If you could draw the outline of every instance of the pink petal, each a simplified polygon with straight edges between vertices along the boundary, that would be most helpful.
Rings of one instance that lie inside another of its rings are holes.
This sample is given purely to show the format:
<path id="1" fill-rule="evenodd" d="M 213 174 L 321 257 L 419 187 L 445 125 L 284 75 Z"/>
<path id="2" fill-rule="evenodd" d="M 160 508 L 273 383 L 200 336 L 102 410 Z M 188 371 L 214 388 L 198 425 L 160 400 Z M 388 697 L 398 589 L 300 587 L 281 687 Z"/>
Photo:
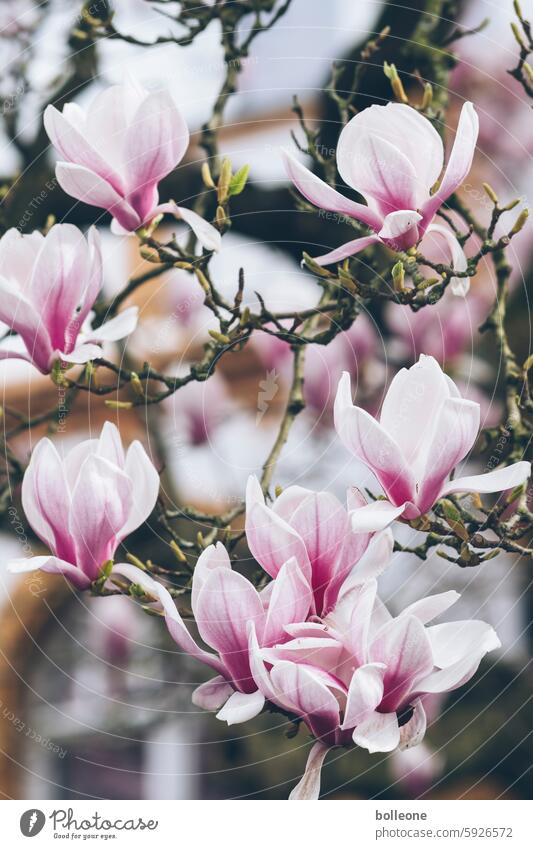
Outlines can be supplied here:
<path id="1" fill-rule="evenodd" d="M 248 624 L 253 621 L 261 636 L 263 631 L 264 613 L 260 597 L 253 585 L 242 575 L 227 569 L 214 569 L 206 578 L 196 602 L 195 616 L 199 632 L 203 640 L 218 651 L 237 688 L 245 692 L 253 691 L 248 658 Z"/>
<path id="2" fill-rule="evenodd" d="M 321 611 L 325 592 L 343 564 L 339 562 L 344 550 L 347 538 L 351 533 L 346 510 L 336 497 L 326 492 L 309 492 L 308 497 L 301 501 L 287 522 L 303 541 L 311 564 L 311 580 L 316 603 L 317 611 Z M 347 571 L 353 564 L 348 562 L 344 568 L 343 573 Z"/>
<path id="3" fill-rule="evenodd" d="M 426 443 L 426 466 L 423 472 L 419 471 L 420 467 L 417 462 L 420 484 L 416 502 L 422 514 L 430 509 L 441 493 L 444 482 L 452 470 L 470 451 L 478 435 L 480 420 L 480 404 L 460 398 L 448 398 L 443 403 L 434 423 L 434 430 L 430 440 Z"/>
<path id="4" fill-rule="evenodd" d="M 131 207 L 116 191 L 111 184 L 107 182 L 94 172 L 80 165 L 62 162 L 57 162 L 56 167 L 56 176 L 60 186 L 69 195 L 83 202 L 106 210 L 117 219 L 128 232 L 136 230 L 141 226 L 142 222 L 137 214 Z"/>
<path id="5" fill-rule="evenodd" d="M 376 132 L 360 132 L 353 147 L 351 137 L 355 129 L 356 116 L 343 130 L 339 139 L 337 158 L 339 172 L 346 182 L 367 198 L 371 198 L 383 215 L 396 210 L 415 210 L 419 204 L 420 191 L 417 194 L 417 177 L 415 167 L 397 146 L 389 142 L 386 137 Z M 363 118 L 367 109 L 358 114 Z"/>
<path id="6" fill-rule="evenodd" d="M 291 558 L 288 562 L 283 565 L 274 581 L 274 587 L 269 602 L 262 641 L 265 646 L 282 639 L 285 635 L 285 625 L 306 620 L 312 601 L 312 593 L 309 585 L 302 573 L 295 558 Z"/>
<path id="7" fill-rule="evenodd" d="M 119 469 L 103 458 L 94 455 L 86 458 L 81 467 L 72 495 L 72 502 L 69 518 L 68 528 L 76 547 L 76 562 L 92 581 L 97 578 L 101 568 L 107 560 L 112 558 L 118 542 L 117 538 L 120 530 L 123 526 L 131 506 L 132 492 L 132 481 Z"/>
<path id="8" fill-rule="evenodd" d="M 439 177 L 443 164 L 443 146 L 439 135 L 430 122 L 413 108 L 403 104 L 390 103 L 385 106 L 374 105 L 361 111 L 349 121 L 339 137 L 337 157 L 339 171 L 346 182 L 361 191 L 361 180 L 368 182 L 367 170 L 369 166 L 361 161 L 362 153 L 360 143 L 362 138 L 370 138 L 382 140 L 397 150 L 408 162 L 415 202 L 413 208 L 417 208 L 427 197 L 431 188 Z M 392 169 L 396 161 L 396 156 L 385 160 L 381 165 L 385 164 Z M 390 180 L 391 176 L 385 175 L 386 181 Z"/>
<path id="9" fill-rule="evenodd" d="M 413 477 L 398 444 L 389 434 L 386 429 L 364 410 L 353 405 L 351 400 L 350 377 L 346 371 L 340 380 L 335 401 L 334 412 L 335 427 L 340 439 L 348 450 L 368 466 L 378 479 L 392 502 L 398 506 L 413 499 L 415 490 Z"/>
<path id="10" fill-rule="evenodd" d="M 128 447 L 124 469 L 125 473 L 132 482 L 132 500 L 126 522 L 119 532 L 121 540 L 146 521 L 154 509 L 159 493 L 160 479 L 157 471 L 140 442 L 136 440 Z"/>
<path id="11" fill-rule="evenodd" d="M 460 594 L 452 590 L 426 597 L 415 602 L 410 605 L 402 611 L 401 616 L 414 616 L 424 625 L 443 613 L 460 598 Z"/>
<path id="12" fill-rule="evenodd" d="M 375 231 L 381 227 L 381 218 L 377 213 L 365 205 L 349 200 L 315 175 L 288 152 L 284 151 L 282 153 L 288 177 L 307 200 L 319 208 L 345 215 L 366 224 Z"/>
<path id="13" fill-rule="evenodd" d="M 350 256 L 355 255 L 369 246 L 380 242 L 380 239 L 374 235 L 370 235 L 357 238 L 348 242 L 328 253 L 314 258 L 314 260 L 318 265 L 323 266 L 339 262 Z"/>
<path id="14" fill-rule="evenodd" d="M 47 573 L 56 574 L 60 574 L 67 578 L 77 589 L 87 589 L 90 585 L 90 581 L 83 571 L 74 565 L 59 558 L 47 556 L 37 556 L 22 560 L 13 560 L 9 562 L 7 567 L 10 572 L 16 574 L 39 570 Z"/>
<path id="15" fill-rule="evenodd" d="M 340 590 L 340 597 L 350 591 L 353 587 L 370 580 L 377 578 L 390 564 L 393 551 L 394 539 L 390 530 L 387 529 L 374 536 L 365 552 L 346 578 Z"/>
<path id="16" fill-rule="evenodd" d="M 117 341 L 130 335 L 135 329 L 138 323 L 139 307 L 133 306 L 122 311 L 116 316 L 105 322 L 95 330 L 91 329 L 85 333 L 86 337 L 93 342 Z"/>
<path id="17" fill-rule="evenodd" d="M 325 758 L 330 748 L 318 740 L 311 748 L 303 777 L 290 794 L 289 800 L 318 800 L 320 792 L 321 771 Z"/>
<path id="18" fill-rule="evenodd" d="M 227 550 L 221 542 L 217 542 L 215 545 L 210 545 L 202 552 L 197 561 L 195 566 L 192 580 L 191 605 L 194 614 L 197 609 L 198 596 L 208 577 L 213 570 L 221 568 L 231 570 L 231 562 Z"/>
<path id="19" fill-rule="evenodd" d="M 531 464 L 526 461 L 520 461 L 507 467 L 483 474 L 463 477 L 448 482 L 441 489 L 439 498 L 455 492 L 472 492 L 487 493 L 498 492 L 512 489 L 526 482 L 531 475 Z"/>
<path id="20" fill-rule="evenodd" d="M 385 500 L 379 500 L 363 506 L 350 512 L 349 514 L 352 530 L 356 533 L 369 533 L 381 531 L 387 528 L 396 519 L 401 515 L 404 509 L 404 505 L 396 506 Z"/>
<path id="21" fill-rule="evenodd" d="M 383 240 L 389 247 L 397 251 L 403 251 L 407 250 L 419 241 L 419 233 L 418 224 L 423 217 L 417 212 L 409 209 L 401 209 L 390 213 L 384 218 L 383 225 L 378 234 L 379 238 Z"/>
<path id="22" fill-rule="evenodd" d="M 384 677 L 385 693 L 381 709 L 394 711 L 401 707 L 410 694 L 414 681 L 429 673 L 433 666 L 433 656 L 429 640 L 424 627 L 414 616 L 396 618 L 382 628 L 375 637 L 370 648 L 369 657 L 371 661 L 385 663 L 387 668 Z"/>
<path id="23" fill-rule="evenodd" d="M 400 742 L 400 730 L 395 712 L 385 713 L 379 713 L 375 712 L 355 729 L 352 736 L 354 743 L 359 746 L 366 749 L 371 753 L 382 752 L 389 752 L 397 748 Z"/>
<path id="24" fill-rule="evenodd" d="M 447 262 L 457 271 L 466 271 L 468 264 L 467 258 L 463 249 L 450 229 L 442 225 L 433 223 L 427 228 L 424 240 L 436 236 L 441 239 L 444 249 L 444 253 L 447 258 Z M 470 277 L 453 277 L 450 282 L 450 288 L 454 295 L 465 297 L 470 288 Z M 425 249 L 425 240 L 422 249 L 422 253 Z"/>
<path id="25" fill-rule="evenodd" d="M 453 148 L 440 185 L 436 192 L 424 205 L 422 209 L 424 217 L 425 227 L 429 224 L 437 210 L 464 181 L 469 173 L 475 151 L 479 128 L 479 122 L 477 114 L 472 103 L 466 101 L 462 108 Z"/>
<path id="26" fill-rule="evenodd" d="M 98 358 L 102 356 L 102 350 L 99 345 L 85 343 L 87 344 L 79 344 L 68 354 L 58 350 L 55 351 L 51 358 L 50 367 L 52 366 L 52 361 L 55 360 L 77 364 L 82 364 Z"/>
<path id="27" fill-rule="evenodd" d="M 262 711 L 265 701 L 264 695 L 258 690 L 250 693 L 234 692 L 217 714 L 217 719 L 227 722 L 229 726 L 235 724 L 248 721 L 256 716 Z"/>
<path id="28" fill-rule="evenodd" d="M 100 436 L 90 453 L 95 453 L 99 456 L 106 459 L 121 469 L 123 469 L 125 462 L 125 456 L 120 433 L 116 425 L 110 421 L 106 421 L 103 425 Z M 86 442 L 93 444 L 92 440 Z"/>
<path id="29" fill-rule="evenodd" d="M 463 620 L 435 625 L 428 628 L 427 632 L 431 645 L 435 665 L 439 667 L 446 667 L 451 665 L 464 657 L 487 653 L 500 646 L 500 642 L 493 628 L 485 622 L 478 620 Z"/>
<path id="30" fill-rule="evenodd" d="M 53 351 L 47 330 L 42 320 L 38 310 L 29 299 L 9 281 L 0 277 L 0 320 L 7 324 L 9 328 L 20 335 L 27 351 L 28 358 L 45 374 L 49 371 L 50 358 Z M 19 349 L 10 348 L 13 353 L 17 353 Z"/>
<path id="31" fill-rule="evenodd" d="M 82 166 L 98 175 L 102 179 L 119 189 L 121 182 L 120 176 L 100 155 L 96 149 L 88 142 L 85 134 L 53 106 L 49 105 L 45 110 L 43 117 L 45 129 L 52 143 L 62 158 L 71 163 Z"/>
<path id="32" fill-rule="evenodd" d="M 292 663 L 288 661 L 281 661 L 272 668 L 270 677 L 277 694 L 277 698 L 285 703 L 288 709 L 294 711 L 297 715 L 302 717 L 316 737 L 329 736 L 333 735 L 339 724 L 339 706 L 336 697 L 323 682 L 318 674 L 318 670 L 299 664 Z"/>
<path id="33" fill-rule="evenodd" d="M 57 557 L 70 563 L 76 563 L 74 543 L 67 528 L 71 499 L 62 462 L 55 447 L 48 438 L 43 438 L 36 445 L 22 482 L 22 506 L 27 519 L 36 534 L 53 552 Z"/>
<path id="34" fill-rule="evenodd" d="M 311 579 L 311 567 L 305 546 L 302 539 L 287 523 L 270 508 L 266 506 L 259 486 L 255 478 L 250 478 L 247 485 L 246 498 L 246 518 L 245 527 L 248 546 L 252 555 L 269 575 L 276 577 L 282 565 L 295 556 L 301 570 L 307 579 Z"/>
<path id="35" fill-rule="evenodd" d="M 384 664 L 367 664 L 356 669 L 350 681 L 342 729 L 352 729 L 365 721 L 375 710 L 382 700 L 384 687 L 383 680 Z"/>
<path id="36" fill-rule="evenodd" d="M 189 132 L 186 124 L 169 93 L 164 91 L 150 93 L 139 105 L 125 135 L 123 153 L 128 195 L 151 184 L 156 183 L 172 171 L 183 157 L 189 143 Z"/>
<path id="37" fill-rule="evenodd" d="M 235 691 L 233 687 L 221 676 L 216 676 L 195 689 L 192 694 L 192 703 L 201 709 L 210 711 L 219 710 L 222 706 Z"/>
<path id="38" fill-rule="evenodd" d="M 421 355 L 418 362 L 408 369 L 402 368 L 394 377 L 389 387 L 383 403 L 380 418 L 381 425 L 397 444 L 410 467 L 416 480 L 420 480 L 429 454 L 429 449 L 434 433 L 434 423 L 443 403 L 450 395 L 449 385 L 439 364 L 433 357 Z"/>
<path id="39" fill-rule="evenodd" d="M 191 229 L 200 243 L 206 250 L 218 252 L 221 247 L 221 234 L 215 227 L 195 212 L 185 207 L 179 206 L 172 201 L 168 203 L 162 204 L 154 210 L 154 214 L 161 212 L 168 212 L 172 214 L 177 218 L 183 220 Z"/>
<path id="40" fill-rule="evenodd" d="M 425 735 L 427 724 L 427 717 L 422 703 L 420 699 L 416 699 L 413 704 L 413 713 L 409 721 L 400 727 L 400 749 L 403 750 L 416 746 L 422 741 Z"/>

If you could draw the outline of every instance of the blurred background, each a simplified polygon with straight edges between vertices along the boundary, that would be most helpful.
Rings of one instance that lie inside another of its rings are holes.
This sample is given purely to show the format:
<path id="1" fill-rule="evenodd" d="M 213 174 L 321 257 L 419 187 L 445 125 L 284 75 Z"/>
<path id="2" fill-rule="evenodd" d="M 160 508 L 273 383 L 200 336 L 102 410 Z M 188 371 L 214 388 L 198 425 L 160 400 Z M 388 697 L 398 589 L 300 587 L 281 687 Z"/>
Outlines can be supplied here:
<path id="1" fill-rule="evenodd" d="M 174 646 L 161 623 L 122 598 L 101 599 L 75 593 L 64 580 L 47 575 L 9 576 L 4 566 L 10 558 L 41 551 L 20 510 L 20 493 L 2 473 L 0 544 L 0 795 L 9 799 L 285 798 L 302 771 L 311 741 L 302 728 L 293 740 L 286 719 L 267 713 L 242 726 L 227 727 L 191 704 L 191 691 L 209 675 Z M 360 62 L 361 47 L 388 24 L 392 30 L 378 58 L 370 60 L 358 108 L 391 98 L 382 60 L 406 64 L 411 35 L 428 3 L 385 3 L 378 0 L 295 0 L 274 29 L 258 37 L 227 110 L 220 146 L 236 167 L 250 163 L 250 184 L 233 206 L 233 227 L 210 268 L 221 292 L 234 295 L 241 266 L 245 271 L 245 302 L 258 309 L 258 293 L 273 311 L 311 308 L 321 293 L 313 277 L 299 266 L 302 249 L 319 254 L 345 241 L 344 224 L 295 210 L 278 154 L 299 128 L 291 106 L 295 93 L 326 151 L 334 146 L 339 127 L 326 91 L 333 61 Z M 128 278 L 150 268 L 139 256 L 135 240 L 110 235 L 106 216 L 65 196 L 53 179 L 53 157 L 42 129 L 42 109 L 58 89 L 83 105 L 99 90 L 131 75 L 152 89 L 167 85 L 188 122 L 193 138 L 185 161 L 164 182 L 161 195 L 190 203 L 200 189 L 198 135 L 211 110 L 225 72 L 219 29 L 211 25 L 190 45 L 160 44 L 145 48 L 120 40 L 84 41 L 79 34 L 81 4 L 65 0 L 4 0 L 0 5 L 0 148 L 1 224 L 27 232 L 43 226 L 49 213 L 84 228 L 96 223 L 104 239 L 107 296 L 123 288 Z M 395 611 L 424 594 L 455 588 L 463 595 L 450 614 L 455 618 L 483 618 L 495 627 L 503 644 L 468 685 L 433 706 L 425 743 L 407 752 L 371 756 L 361 750 L 331 752 L 323 772 L 324 798 L 530 798 L 533 755 L 531 732 L 531 564 L 505 554 L 473 569 L 461 569 L 434 553 L 425 561 L 400 553 L 380 581 L 382 595 Z M 310 346 L 305 369 L 305 411 L 299 416 L 278 465 L 274 483 L 331 490 L 341 497 L 352 482 L 376 488 L 373 479 L 340 446 L 332 429 L 332 400 L 341 371 L 350 370 L 358 404 L 375 413 L 394 374 L 423 352 L 435 356 L 468 397 L 481 403 L 483 427 L 498 425 L 503 415 L 494 347 L 476 331 L 495 297 L 494 274 L 489 258 L 482 263 L 465 302 L 447 293 L 437 306 L 416 313 L 393 304 L 361 316 L 328 347 Z M 226 356 L 210 381 L 187 386 L 161 406 L 116 413 L 91 394 L 78 399 L 53 438 L 65 448 L 99 430 L 106 417 L 115 419 L 126 442 L 140 438 L 162 473 L 164 501 L 221 513 L 242 499 L 247 475 L 258 472 L 276 436 L 290 379 L 292 353 L 288 344 L 258 332 L 242 352 Z M 533 178 L 533 113 L 521 85 L 506 72 L 516 66 L 518 49 L 510 30 L 512 0 L 449 2 L 446 28 L 488 26 L 453 44 L 459 58 L 450 77 L 450 102 L 444 119 L 452 137 L 463 100 L 473 100 L 480 117 L 479 150 L 462 198 L 486 221 L 491 207 L 480 185 L 488 181 L 505 203 L 516 197 L 528 206 Z M 177 375 L 200 357 L 213 320 L 190 276 L 174 269 L 139 289 L 134 300 L 142 310 L 139 326 L 124 348 L 110 348 L 107 357 L 142 362 Z M 513 289 L 509 312 L 510 336 L 520 363 L 531 350 L 529 303 L 533 261 L 533 226 L 530 222 L 512 243 Z M 0 362 L 6 430 L 12 407 L 31 417 L 57 403 L 57 387 L 20 361 Z M 114 25 L 120 33 L 151 42 L 174 31 L 175 25 L 144 0 L 114 0 Z M 137 556 L 168 559 L 168 545 L 156 518 L 127 541 Z M 20 438 L 15 448 L 24 461 L 45 426 Z M 398 527 L 399 541 L 416 546 L 416 531 Z"/>

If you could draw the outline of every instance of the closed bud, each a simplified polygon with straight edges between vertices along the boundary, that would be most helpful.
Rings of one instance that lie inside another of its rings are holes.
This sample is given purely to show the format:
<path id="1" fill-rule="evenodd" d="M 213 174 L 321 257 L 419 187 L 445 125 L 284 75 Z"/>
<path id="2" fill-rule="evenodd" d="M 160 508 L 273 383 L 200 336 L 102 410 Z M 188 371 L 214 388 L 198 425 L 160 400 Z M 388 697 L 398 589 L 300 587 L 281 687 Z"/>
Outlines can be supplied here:
<path id="1" fill-rule="evenodd" d="M 401 80 L 398 74 L 396 67 L 393 63 L 390 64 L 385 61 L 383 67 L 385 75 L 389 80 L 391 84 L 391 87 L 396 98 L 400 102 L 406 104 L 409 102 Z"/>
<path id="2" fill-rule="evenodd" d="M 216 188 L 211 172 L 208 162 L 204 162 L 201 169 L 201 173 L 203 181 L 206 187 L 212 189 Z"/>
<path id="3" fill-rule="evenodd" d="M 187 562 L 187 558 L 182 550 L 175 540 L 171 540 L 170 546 L 174 553 L 178 561 L 182 563 Z"/>
<path id="4" fill-rule="evenodd" d="M 498 197 L 493 189 L 489 184 L 484 182 L 482 185 L 485 192 L 494 205 L 498 205 Z"/>
<path id="5" fill-rule="evenodd" d="M 145 391 L 142 383 L 137 373 L 135 372 L 131 372 L 130 383 L 133 389 L 137 395 L 144 398 L 145 396 Z"/>
<path id="6" fill-rule="evenodd" d="M 227 200 L 232 176 L 231 160 L 225 158 L 222 164 L 218 184 L 218 199 L 219 203 L 223 203 Z"/>
<path id="7" fill-rule="evenodd" d="M 401 292 L 405 291 L 405 287 L 404 283 L 405 279 L 405 269 L 403 263 L 399 261 L 395 263 L 392 269 L 393 288 L 395 292 Z"/>
<path id="8" fill-rule="evenodd" d="M 213 329 L 209 329 L 209 335 L 216 341 L 222 344 L 226 345 L 230 343 L 231 341 L 230 337 Z"/>
<path id="9" fill-rule="evenodd" d="M 130 401 L 122 401 L 106 399 L 105 404 L 108 408 L 113 409 L 118 409 L 129 410 L 133 408 L 133 403 Z"/>
<path id="10" fill-rule="evenodd" d="M 509 232 L 507 236 L 511 237 L 515 235 L 522 230 L 529 216 L 529 209 L 525 209 L 520 212 L 515 223 Z"/>

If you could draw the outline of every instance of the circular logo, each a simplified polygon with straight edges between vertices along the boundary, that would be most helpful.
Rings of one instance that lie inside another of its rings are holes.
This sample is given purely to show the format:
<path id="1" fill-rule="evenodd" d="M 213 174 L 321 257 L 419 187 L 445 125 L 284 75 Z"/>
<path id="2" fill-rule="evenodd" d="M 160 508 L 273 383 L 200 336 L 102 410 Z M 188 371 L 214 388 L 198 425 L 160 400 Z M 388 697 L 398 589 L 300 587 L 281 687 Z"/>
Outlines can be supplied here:
<path id="1" fill-rule="evenodd" d="M 40 833 L 44 826 L 46 821 L 45 813 L 38 809 L 29 809 L 23 813 L 20 819 L 20 829 L 23 835 L 27 837 L 33 837 Z"/>

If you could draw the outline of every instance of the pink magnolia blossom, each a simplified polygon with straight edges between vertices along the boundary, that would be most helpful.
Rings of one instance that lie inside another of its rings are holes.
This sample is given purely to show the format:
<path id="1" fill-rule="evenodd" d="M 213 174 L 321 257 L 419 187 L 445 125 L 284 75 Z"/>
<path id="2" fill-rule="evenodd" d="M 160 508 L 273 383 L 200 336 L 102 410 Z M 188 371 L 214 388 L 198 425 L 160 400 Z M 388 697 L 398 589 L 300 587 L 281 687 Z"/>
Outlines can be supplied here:
<path id="1" fill-rule="evenodd" d="M 355 744 L 371 752 L 387 752 L 415 745 L 423 739 L 426 727 L 426 717 L 422 701 L 429 694 L 452 691 L 470 680 L 486 653 L 500 646 L 497 635 L 489 625 L 477 620 L 458 621 L 424 627 L 458 600 L 458 594 L 452 591 L 428 597 L 412 604 L 394 619 L 376 595 L 377 583 L 371 580 L 355 587 L 347 581 L 332 612 L 322 620 L 292 625 L 288 629 L 293 639 L 271 648 L 261 647 L 255 635 L 254 622 L 250 623 L 250 661 L 253 678 L 267 700 L 303 720 L 317 741 L 311 751 L 304 778 L 291 795 L 293 799 L 318 798 L 321 765 L 329 748 Z"/>
<path id="2" fill-rule="evenodd" d="M 246 537 L 251 553 L 269 575 L 274 578 L 289 559 L 294 558 L 312 590 L 312 613 L 322 615 L 334 606 L 341 588 L 348 576 L 353 574 L 355 580 L 361 582 L 379 574 L 387 563 L 391 547 L 390 536 L 378 535 L 369 549 L 372 533 L 386 528 L 403 511 L 383 500 L 369 505 L 356 488 L 348 491 L 347 510 L 336 497 L 327 492 L 314 492 L 299 486 L 288 487 L 276 500 L 271 507 L 266 505 L 260 485 L 254 476 L 248 482 L 246 497 Z"/>
<path id="3" fill-rule="evenodd" d="M 93 331 L 91 325 L 93 305 L 102 287 L 102 262 L 99 235 L 93 227 L 90 231 L 87 240 L 75 226 L 68 224 L 55 224 L 45 236 L 37 231 L 23 236 L 15 229 L 8 230 L 0 240 L 0 319 L 19 335 L 5 337 L 0 344 L 0 359 L 19 358 L 31 362 L 43 373 L 49 373 L 56 362 L 81 363 L 102 356 L 101 345 L 106 341 L 118 340 L 132 332 L 137 324 L 137 307 L 129 308 Z"/>
<path id="4" fill-rule="evenodd" d="M 128 564 L 118 564 L 113 571 L 140 585 L 162 608 L 170 634 L 181 649 L 213 669 L 218 675 L 198 687 L 193 694 L 193 704 L 207 710 L 218 710 L 217 717 L 231 724 L 246 721 L 257 715 L 263 708 L 265 699 L 255 682 L 251 672 L 248 653 L 248 626 L 253 622 L 259 645 L 270 646 L 289 638 L 286 626 L 306 619 L 312 602 L 311 591 L 294 557 L 290 558 L 280 569 L 275 579 L 260 593 L 247 578 L 232 569 L 228 553 L 221 543 L 207 547 L 198 560 L 193 574 L 191 604 L 194 617 L 201 638 L 216 654 L 202 648 L 193 638 L 182 619 L 168 590 L 137 568 Z"/>
<path id="5" fill-rule="evenodd" d="M 337 249 L 315 259 L 320 265 L 327 265 L 353 255 L 372 244 L 381 242 L 395 250 L 405 250 L 417 244 L 427 230 L 438 209 L 463 182 L 471 168 L 478 132 L 478 118 L 472 104 L 468 102 L 463 105 L 453 148 L 443 175 L 444 153 L 441 138 L 428 119 L 411 107 L 403 104 L 372 105 L 352 118 L 340 134 L 337 150 L 337 168 L 343 180 L 366 199 L 368 205 L 355 202 L 345 197 L 316 176 L 289 154 L 285 154 L 286 169 L 289 177 L 304 197 L 317 207 L 349 217 L 367 226 L 373 233 L 348 242 Z M 431 189 L 441 176 L 438 188 L 431 195 Z"/>
<path id="6" fill-rule="evenodd" d="M 220 246 L 220 233 L 196 213 L 173 202 L 159 204 L 158 183 L 174 169 L 183 158 L 189 143 L 189 132 L 184 120 L 167 91 L 151 92 L 129 79 L 125 84 L 112 86 L 96 96 L 86 112 L 75 103 L 67 103 L 61 113 L 51 105 L 44 112 L 44 124 L 49 137 L 61 158 L 56 167 L 56 175 L 59 183 L 66 193 L 88 204 L 106 209 L 113 217 L 113 229 L 118 233 L 132 232 L 149 223 L 160 213 L 169 212 L 189 225 L 202 245 L 209 250 L 218 250 Z"/>
<path id="7" fill-rule="evenodd" d="M 99 439 L 90 439 L 77 444 L 63 460 L 49 438 L 41 439 L 34 450 L 22 483 L 22 504 L 27 519 L 36 534 L 53 554 L 10 562 L 10 571 L 23 572 L 40 569 L 46 572 L 62 574 L 77 588 L 84 589 L 100 576 L 102 568 L 112 558 L 120 542 L 145 521 L 154 508 L 159 488 L 159 476 L 140 442 L 134 441 L 124 453 L 118 429 L 111 422 L 105 422 Z"/>
<path id="8" fill-rule="evenodd" d="M 379 421 L 352 403 L 349 374 L 345 373 L 340 381 L 335 402 L 335 427 L 343 444 L 375 474 L 391 503 L 401 508 L 405 519 L 413 519 L 428 511 L 439 498 L 455 492 L 497 492 L 513 488 L 525 482 L 531 473 L 531 463 L 523 461 L 483 474 L 448 480 L 450 473 L 469 453 L 478 435 L 480 419 L 480 408 L 478 403 L 462 398 L 456 385 L 443 372 L 435 359 L 421 354 L 418 363 L 408 369 L 401 369 L 393 379 L 383 403 Z"/>

